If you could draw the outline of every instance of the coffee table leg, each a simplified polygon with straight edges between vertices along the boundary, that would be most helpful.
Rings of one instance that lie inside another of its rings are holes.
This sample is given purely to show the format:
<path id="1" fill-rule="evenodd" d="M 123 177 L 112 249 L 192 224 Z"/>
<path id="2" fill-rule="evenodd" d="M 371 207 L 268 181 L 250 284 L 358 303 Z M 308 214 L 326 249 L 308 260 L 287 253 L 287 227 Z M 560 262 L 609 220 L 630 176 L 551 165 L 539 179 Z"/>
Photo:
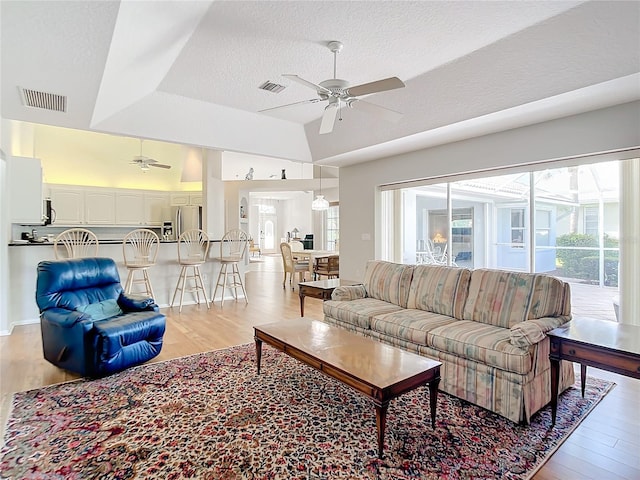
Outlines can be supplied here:
<path id="1" fill-rule="evenodd" d="M 583 364 L 581 364 L 581 390 L 582 398 L 584 398 L 585 389 L 586 383 L 586 377 L 587 365 Z"/>
<path id="2" fill-rule="evenodd" d="M 261 340 L 254 336 L 256 348 L 256 353 L 257 371 L 258 375 L 260 372 L 261 358 L 262 344 L 262 340 Z"/>
<path id="3" fill-rule="evenodd" d="M 437 406 L 438 386 L 440 381 L 439 377 L 429 383 L 430 401 L 430 411 L 432 424 L 432 428 L 436 428 L 436 412 Z"/>
<path id="4" fill-rule="evenodd" d="M 378 442 L 378 456 L 381 460 L 383 457 L 384 441 L 384 437 L 386 425 L 386 417 L 388 405 L 389 401 L 379 404 L 375 403 L 376 415 L 377 438 Z"/>

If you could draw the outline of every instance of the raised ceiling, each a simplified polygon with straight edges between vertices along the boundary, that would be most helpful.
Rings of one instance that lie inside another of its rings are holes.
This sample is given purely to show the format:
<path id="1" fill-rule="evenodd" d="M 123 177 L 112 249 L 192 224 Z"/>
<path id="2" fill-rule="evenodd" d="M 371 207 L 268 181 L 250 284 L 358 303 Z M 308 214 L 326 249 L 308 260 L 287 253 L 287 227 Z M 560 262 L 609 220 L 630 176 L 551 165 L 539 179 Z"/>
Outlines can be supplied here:
<path id="1" fill-rule="evenodd" d="M 2 113 L 3 118 L 132 136 L 300 161 L 343 165 L 603 107 L 640 99 L 640 2 L 520 1 L 325 2 L 321 1 L 204 1 L 34 2 L 1 1 Z M 406 83 L 406 88 L 372 95 L 366 100 L 405 113 L 397 125 L 345 108 L 332 134 L 317 134 L 324 103 L 308 104 L 260 113 L 263 109 L 316 97 L 313 91 L 280 76 L 291 72 L 315 83 L 333 77 L 333 57 L 325 45 L 332 40 L 341 40 L 345 46 L 337 59 L 338 76 L 356 85 L 396 75 Z M 21 87 L 67 96 L 67 112 L 61 113 L 23 106 L 19 93 Z M 287 87 L 277 94 L 257 89 L 267 79 Z"/>

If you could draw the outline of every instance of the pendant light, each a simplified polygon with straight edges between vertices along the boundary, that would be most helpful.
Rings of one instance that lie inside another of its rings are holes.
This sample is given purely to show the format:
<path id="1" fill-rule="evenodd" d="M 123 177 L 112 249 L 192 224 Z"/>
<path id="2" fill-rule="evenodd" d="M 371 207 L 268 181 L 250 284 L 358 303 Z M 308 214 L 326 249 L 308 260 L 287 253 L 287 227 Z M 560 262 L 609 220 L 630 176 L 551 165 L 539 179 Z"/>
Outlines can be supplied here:
<path id="1" fill-rule="evenodd" d="M 312 205 L 312 210 L 317 211 L 324 211 L 329 209 L 329 203 L 322 194 L 322 166 L 320 166 L 320 194 L 316 196 L 315 200 L 313 200 Z"/>

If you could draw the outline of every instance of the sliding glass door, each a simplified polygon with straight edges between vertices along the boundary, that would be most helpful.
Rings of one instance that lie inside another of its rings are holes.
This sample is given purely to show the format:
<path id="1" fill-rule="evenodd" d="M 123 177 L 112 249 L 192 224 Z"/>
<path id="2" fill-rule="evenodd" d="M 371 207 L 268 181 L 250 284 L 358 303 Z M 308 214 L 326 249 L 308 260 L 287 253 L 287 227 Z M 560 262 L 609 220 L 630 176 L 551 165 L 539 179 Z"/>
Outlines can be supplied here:
<path id="1" fill-rule="evenodd" d="M 621 200 L 619 162 L 606 162 L 596 164 L 567 166 L 546 170 L 510 173 L 405 188 L 383 191 L 384 214 L 382 231 L 399 230 L 400 234 L 385 235 L 383 241 L 399 241 L 400 248 L 384 244 L 381 249 L 387 259 L 410 264 L 439 264 L 477 268 L 491 268 L 515 271 L 547 273 L 572 283 L 574 312 L 615 320 L 614 304 L 618 283 L 620 225 L 619 214 Z"/>

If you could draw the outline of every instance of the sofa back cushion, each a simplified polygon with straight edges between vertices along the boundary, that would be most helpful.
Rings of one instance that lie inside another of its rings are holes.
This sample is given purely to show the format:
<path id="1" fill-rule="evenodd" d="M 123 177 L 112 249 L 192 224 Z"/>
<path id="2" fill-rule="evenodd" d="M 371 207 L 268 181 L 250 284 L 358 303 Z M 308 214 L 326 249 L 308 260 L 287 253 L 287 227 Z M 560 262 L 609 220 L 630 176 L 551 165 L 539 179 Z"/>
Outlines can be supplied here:
<path id="1" fill-rule="evenodd" d="M 368 297 L 385 301 L 406 308 L 409 290 L 414 266 L 382 261 L 373 260 L 367 262 L 365 274 L 363 283 L 365 287 Z"/>
<path id="2" fill-rule="evenodd" d="M 488 269 L 477 269 L 472 271 L 468 296 L 463 313 L 463 319 L 479 322 L 505 328 L 510 328 L 514 325 L 527 319 L 529 304 L 535 278 L 530 274 Z"/>
<path id="3" fill-rule="evenodd" d="M 464 305 L 468 295 L 471 273 L 469 269 L 434 265 L 417 265 L 414 270 L 407 304 L 407 308 L 427 311 L 462 319 Z"/>
<path id="4" fill-rule="evenodd" d="M 549 275 L 539 274 L 536 275 L 534 289 L 530 304 L 528 315 L 528 319 L 535 319 L 548 317 L 571 316 L 571 304 L 570 300 L 571 296 L 569 284 Z"/>
<path id="5" fill-rule="evenodd" d="M 464 307 L 463 319 L 475 321 L 505 328 L 509 328 L 528 319 L 568 315 L 570 308 L 567 304 L 565 283 L 555 278 L 545 275 L 485 269 L 472 270 L 468 297 Z"/>

